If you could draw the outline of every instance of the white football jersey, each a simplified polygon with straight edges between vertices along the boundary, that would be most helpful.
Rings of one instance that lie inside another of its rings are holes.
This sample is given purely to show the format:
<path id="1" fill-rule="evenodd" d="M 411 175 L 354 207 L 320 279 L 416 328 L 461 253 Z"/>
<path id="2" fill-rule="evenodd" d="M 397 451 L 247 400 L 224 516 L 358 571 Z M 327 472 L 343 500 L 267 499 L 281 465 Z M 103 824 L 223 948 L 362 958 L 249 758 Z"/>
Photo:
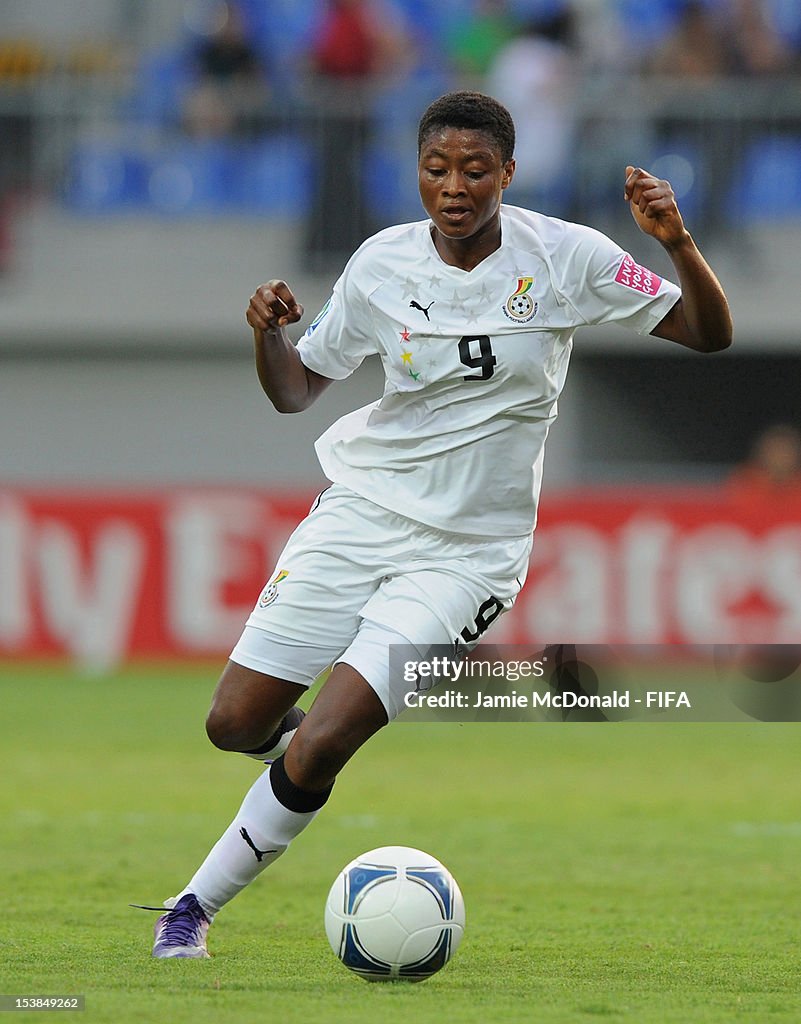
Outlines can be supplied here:
<path id="1" fill-rule="evenodd" d="M 445 264 L 435 249 L 429 220 L 388 228 L 365 241 L 348 263 L 329 300 L 297 346 L 304 365 L 329 379 L 345 379 L 369 354 L 379 354 L 387 380 L 381 399 L 338 420 L 317 440 L 316 449 L 324 474 L 384 508 L 445 531 L 482 536 L 523 536 L 535 526 L 545 442 L 565 380 L 574 332 L 581 325 L 619 322 L 644 335 L 654 329 L 681 296 L 678 287 L 640 266 L 614 242 L 595 230 L 513 207 L 501 206 L 502 245 L 470 272 Z"/>

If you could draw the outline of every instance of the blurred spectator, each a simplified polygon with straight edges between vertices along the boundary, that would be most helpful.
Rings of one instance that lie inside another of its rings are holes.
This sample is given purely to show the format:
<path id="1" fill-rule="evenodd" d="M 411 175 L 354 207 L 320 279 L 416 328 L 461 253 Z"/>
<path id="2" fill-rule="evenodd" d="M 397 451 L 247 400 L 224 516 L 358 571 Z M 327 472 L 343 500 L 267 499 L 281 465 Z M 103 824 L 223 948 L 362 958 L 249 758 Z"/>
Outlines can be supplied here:
<path id="1" fill-rule="evenodd" d="M 702 0 L 687 0 L 672 32 L 667 35 L 645 59 L 645 67 L 650 73 L 698 81 L 717 77 L 733 72 L 736 65 L 736 57 L 729 33 L 715 15 Z"/>
<path id="2" fill-rule="evenodd" d="M 514 35 L 515 23 L 505 0 L 479 0 L 473 14 L 465 14 L 460 27 L 452 32 L 447 42 L 448 54 L 454 69 L 466 88 L 475 88 L 481 85 L 483 78 L 489 70 L 499 52 Z"/>
<path id="3" fill-rule="evenodd" d="M 15 103 L 15 99 L 31 95 L 30 91 L 52 68 L 51 60 L 41 45 L 30 40 L 5 38 L 0 44 L 0 92 L 4 100 L 0 106 L 0 275 L 12 269 L 14 242 L 14 215 L 20 200 L 28 194 L 32 185 L 34 165 L 34 149 L 37 139 L 37 125 L 33 104 Z"/>
<path id="4" fill-rule="evenodd" d="M 6 194 L 4 187 L 0 182 L 0 276 L 11 269 L 13 249 L 12 220 L 12 200 L 10 194 Z"/>
<path id="5" fill-rule="evenodd" d="M 645 58 L 644 71 L 659 78 L 663 112 L 653 120 L 658 149 L 663 153 L 689 151 L 694 168 L 697 205 L 691 219 L 695 230 L 707 239 L 711 237 L 726 238 L 732 235 L 735 226 L 729 212 L 729 195 L 745 149 L 746 138 L 742 122 L 733 108 L 730 78 L 737 70 L 737 50 L 723 8 L 712 8 L 700 0 L 686 0 L 673 29 Z"/>
<path id="6" fill-rule="evenodd" d="M 258 136 L 264 128 L 270 94 L 266 75 L 255 47 L 247 38 L 240 13 L 232 3 L 225 3 L 221 5 L 219 27 L 196 48 L 192 61 L 194 84 L 189 91 L 184 104 L 184 121 L 187 131 L 196 138 Z"/>
<path id="7" fill-rule="evenodd" d="M 726 0 L 725 4 L 714 7 L 702 0 L 686 0 L 672 32 L 667 35 L 646 58 L 645 68 L 652 73 L 673 76 L 687 76 L 695 80 L 710 78 L 728 74 L 763 75 L 781 73 L 791 64 L 791 53 L 774 26 L 764 0 Z"/>
<path id="8" fill-rule="evenodd" d="M 770 75 L 781 74 L 789 70 L 792 62 L 792 54 L 772 24 L 769 14 L 765 8 L 764 0 L 732 0 L 733 8 L 730 30 L 733 37 L 737 73 L 747 75 Z"/>
<path id="9" fill-rule="evenodd" d="M 639 66 L 641 46 L 633 42 L 626 30 L 628 26 L 620 2 L 608 3 L 595 0 L 573 0 L 569 7 L 575 22 L 575 42 L 583 70 L 593 73 L 594 78 L 611 75 L 619 76 Z"/>
<path id="10" fill-rule="evenodd" d="M 639 232 L 625 207 L 621 210 L 619 197 L 622 170 L 633 161 L 646 164 L 653 136 L 653 130 L 644 95 L 637 80 L 643 59 L 642 30 L 659 5 L 644 4 L 635 0 L 569 0 L 563 4 L 570 13 L 570 57 L 574 107 L 571 129 L 574 142 L 565 172 L 570 204 L 564 211 L 556 204 L 555 215 L 593 225 L 632 246 Z"/>
<path id="11" fill-rule="evenodd" d="M 393 75 L 410 65 L 411 44 L 396 9 L 378 0 L 330 0 L 316 31 L 309 58 L 312 94 L 310 98 L 316 148 L 317 185 L 306 234 L 307 259 L 320 269 L 347 258 L 375 228 L 369 214 L 364 176 L 368 160 L 376 92 Z"/>
<path id="12" fill-rule="evenodd" d="M 519 34 L 499 51 L 488 73 L 486 90 L 508 107 L 515 122 L 517 170 L 508 197 L 508 202 L 555 215 L 565 214 L 569 195 L 571 160 L 576 125 L 575 90 L 577 71 L 573 15 L 566 9 L 546 17 L 528 22 Z"/>
<path id="13" fill-rule="evenodd" d="M 727 483 L 727 491 L 733 498 L 747 501 L 765 499 L 773 501 L 789 498 L 801 498 L 801 431 L 790 425 L 778 424 L 768 428 L 758 436 L 753 445 L 749 459 L 731 475 Z"/>
<path id="14" fill-rule="evenodd" d="M 391 69 L 398 57 L 397 48 L 404 41 L 399 37 L 397 12 L 369 0 L 330 0 L 327 13 L 319 25 L 311 56 L 314 70 L 334 80 L 363 80 Z"/>

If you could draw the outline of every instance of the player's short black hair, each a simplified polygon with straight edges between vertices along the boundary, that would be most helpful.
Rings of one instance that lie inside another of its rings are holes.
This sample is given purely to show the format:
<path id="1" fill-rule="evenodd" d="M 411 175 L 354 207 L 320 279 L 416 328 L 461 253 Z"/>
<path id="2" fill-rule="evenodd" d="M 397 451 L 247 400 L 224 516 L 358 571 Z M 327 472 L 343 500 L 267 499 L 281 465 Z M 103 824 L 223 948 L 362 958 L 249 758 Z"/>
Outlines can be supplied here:
<path id="1" fill-rule="evenodd" d="M 513 158 L 515 143 L 515 126 L 509 111 L 497 100 L 487 95 L 472 91 L 456 91 L 445 94 L 430 104 L 421 117 L 418 130 L 418 156 L 429 133 L 449 128 L 469 129 L 484 132 L 498 145 L 503 163 Z"/>

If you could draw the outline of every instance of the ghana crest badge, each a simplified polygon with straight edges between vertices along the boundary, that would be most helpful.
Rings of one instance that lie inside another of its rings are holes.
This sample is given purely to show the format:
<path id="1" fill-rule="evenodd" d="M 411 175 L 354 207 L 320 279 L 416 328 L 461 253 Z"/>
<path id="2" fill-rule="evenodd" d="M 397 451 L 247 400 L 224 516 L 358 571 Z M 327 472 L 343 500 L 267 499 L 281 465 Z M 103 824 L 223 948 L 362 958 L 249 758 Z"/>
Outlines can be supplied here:
<path id="1" fill-rule="evenodd" d="M 504 314 L 514 322 L 523 323 L 530 321 L 536 314 L 538 310 L 538 303 L 532 300 L 528 293 L 532 288 L 534 281 L 534 277 L 519 277 L 516 290 L 509 297 L 503 307 Z"/>
<path id="2" fill-rule="evenodd" d="M 259 607 L 264 608 L 270 605 L 276 600 L 279 595 L 278 590 L 278 584 L 290 574 L 285 570 L 279 570 L 274 578 L 262 594 L 259 601 Z"/>

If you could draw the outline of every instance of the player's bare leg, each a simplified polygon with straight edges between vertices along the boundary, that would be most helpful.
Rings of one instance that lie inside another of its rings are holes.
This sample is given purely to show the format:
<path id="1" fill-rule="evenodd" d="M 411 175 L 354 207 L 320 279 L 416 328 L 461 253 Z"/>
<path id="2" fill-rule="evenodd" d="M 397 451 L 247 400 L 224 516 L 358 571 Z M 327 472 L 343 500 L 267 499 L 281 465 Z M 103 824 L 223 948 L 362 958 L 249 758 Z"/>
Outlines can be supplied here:
<path id="1" fill-rule="evenodd" d="M 375 692 L 358 671 L 344 663 L 339 663 L 333 670 L 290 743 L 284 759 L 285 772 L 295 785 L 307 791 L 318 792 L 332 786 L 337 774 L 364 743 L 388 722 L 386 710 Z"/>
<path id="2" fill-rule="evenodd" d="M 229 661 L 218 683 L 206 721 L 206 731 L 212 743 L 222 750 L 237 751 L 263 761 L 271 760 L 284 752 L 303 718 L 303 712 L 293 706 L 307 689 L 302 685 L 278 679 Z"/>
<path id="3" fill-rule="evenodd" d="M 157 921 L 153 956 L 196 958 L 208 956 L 205 943 L 207 929 L 217 911 L 283 853 L 289 844 L 313 819 L 328 799 L 337 773 L 367 739 L 387 723 L 387 714 L 379 698 L 363 677 L 349 665 L 341 663 L 334 668 L 311 709 L 298 728 L 285 755 L 280 755 L 252 786 L 235 817 L 184 890 L 167 904 L 172 908 Z M 228 667 L 215 696 L 208 727 L 211 739 L 224 741 L 227 749 L 237 749 L 240 740 L 251 742 L 256 733 L 246 718 L 260 692 L 270 694 L 270 714 L 263 713 L 258 720 L 259 729 L 269 729 L 281 713 L 280 687 L 297 686 L 248 670 L 237 673 Z"/>

